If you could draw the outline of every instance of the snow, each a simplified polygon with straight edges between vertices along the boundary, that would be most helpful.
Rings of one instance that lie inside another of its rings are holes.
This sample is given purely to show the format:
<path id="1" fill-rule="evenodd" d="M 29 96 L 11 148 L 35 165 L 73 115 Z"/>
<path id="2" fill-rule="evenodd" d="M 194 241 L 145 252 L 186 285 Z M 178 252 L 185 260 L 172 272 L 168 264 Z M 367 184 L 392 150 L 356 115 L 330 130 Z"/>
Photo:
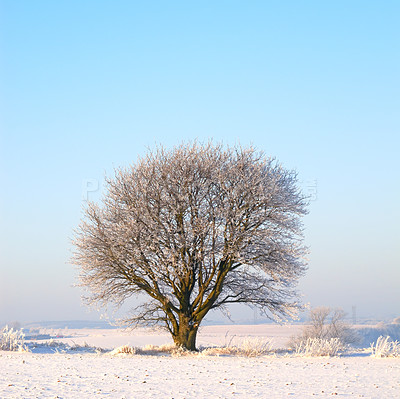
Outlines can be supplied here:
<path id="1" fill-rule="evenodd" d="M 118 329 L 83 329 L 47 330 L 52 336 L 63 335 L 66 337 L 56 340 L 71 345 L 75 344 L 82 345 L 86 343 L 92 346 L 110 349 L 127 344 L 134 346 L 157 345 L 172 344 L 171 335 L 163 330 L 154 330 L 139 328 L 134 330 Z M 285 347 L 291 336 L 299 333 L 302 327 L 299 325 L 286 325 L 265 324 L 261 325 L 221 325 L 200 327 L 197 340 L 197 346 L 218 346 L 238 343 L 247 338 L 261 338 L 271 341 L 274 348 L 280 348 Z"/>
<path id="2" fill-rule="evenodd" d="M 341 357 L 304 358 L 280 353 L 252 358 L 233 356 L 206 356 L 192 355 L 177 357 L 169 355 L 140 355 L 112 356 L 108 353 L 21 353 L 0 351 L 0 398 L 93 398 L 97 397 L 118 398 L 257 398 L 265 397 L 272 398 L 292 397 L 296 398 L 329 397 L 400 398 L 400 358 L 373 358 L 365 350 Z M 167 334 L 142 329 L 129 332 L 117 330 L 68 330 L 69 338 L 63 338 L 57 341 L 84 343 L 109 348 L 129 343 L 135 346 L 167 344 L 171 342 Z M 260 338 L 268 340 L 273 338 L 277 348 L 282 345 L 299 326 L 260 325 L 256 326 L 209 326 L 202 329 L 198 341 L 199 345 L 228 344 L 231 339 Z"/>

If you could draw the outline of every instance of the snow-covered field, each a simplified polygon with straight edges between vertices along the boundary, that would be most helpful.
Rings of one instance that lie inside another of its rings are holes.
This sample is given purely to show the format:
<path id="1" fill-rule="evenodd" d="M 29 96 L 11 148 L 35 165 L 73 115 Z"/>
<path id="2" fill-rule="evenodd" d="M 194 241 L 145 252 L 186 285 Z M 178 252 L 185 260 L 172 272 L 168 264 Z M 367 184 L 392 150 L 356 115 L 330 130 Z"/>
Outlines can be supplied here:
<path id="1" fill-rule="evenodd" d="M 151 344 L 152 345 L 172 344 L 172 340 L 170 334 L 162 330 L 139 329 L 134 330 L 112 329 L 72 329 L 60 330 L 56 329 L 50 330 L 48 329 L 44 332 L 50 332 L 51 335 L 63 335 L 67 337 L 56 340 L 68 344 L 77 344 L 82 345 L 86 343 L 93 346 L 112 349 L 118 346 L 129 344 L 133 346 L 140 347 Z M 275 348 L 285 347 L 291 336 L 296 334 L 301 330 L 302 326 L 298 325 L 286 325 L 282 326 L 273 324 L 263 324 L 261 325 L 228 325 L 206 326 L 200 328 L 197 339 L 197 346 L 216 346 L 239 343 L 247 338 L 258 338 L 270 341 Z"/>
<path id="2" fill-rule="evenodd" d="M 296 398 L 319 397 L 329 397 L 400 398 L 400 358 L 373 358 L 368 351 L 353 352 L 340 357 L 306 358 L 278 351 L 272 354 L 256 357 L 188 355 L 184 356 L 173 356 L 169 354 L 112 356 L 108 353 L 87 353 L 83 350 L 63 352 L 62 346 L 38 347 L 30 353 L 23 353 L 0 351 L 0 398 L 120 398 L 273 398 L 292 397 Z M 300 327 L 292 326 L 259 325 L 255 326 L 211 326 L 203 327 L 198 338 L 198 346 L 235 345 L 247 339 L 272 340 L 275 348 L 284 347 L 289 337 L 298 331 Z M 149 344 L 158 345 L 171 343 L 167 334 L 145 330 L 125 331 L 115 330 L 63 330 L 68 337 L 55 340 L 73 345 L 86 343 L 95 347 L 112 348 L 126 344 L 139 347 Z"/>

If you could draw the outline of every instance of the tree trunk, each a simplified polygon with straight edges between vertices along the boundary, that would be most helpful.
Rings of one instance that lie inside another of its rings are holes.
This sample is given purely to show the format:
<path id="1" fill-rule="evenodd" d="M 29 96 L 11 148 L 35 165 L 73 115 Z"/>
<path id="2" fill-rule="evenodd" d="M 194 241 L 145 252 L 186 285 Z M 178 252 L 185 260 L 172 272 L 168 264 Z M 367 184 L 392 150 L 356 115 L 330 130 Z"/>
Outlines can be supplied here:
<path id="1" fill-rule="evenodd" d="M 196 351 L 196 338 L 198 330 L 198 325 L 193 325 L 190 320 L 187 316 L 179 316 L 179 324 L 178 331 L 173 335 L 174 343 L 178 346 L 187 349 L 191 351 Z"/>

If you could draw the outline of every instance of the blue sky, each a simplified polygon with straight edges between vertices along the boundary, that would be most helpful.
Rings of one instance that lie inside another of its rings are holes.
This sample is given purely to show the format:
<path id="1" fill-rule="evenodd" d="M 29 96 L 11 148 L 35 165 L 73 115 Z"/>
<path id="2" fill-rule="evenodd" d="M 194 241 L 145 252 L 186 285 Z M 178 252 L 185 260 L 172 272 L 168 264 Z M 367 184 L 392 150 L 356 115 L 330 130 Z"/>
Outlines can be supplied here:
<path id="1" fill-rule="evenodd" d="M 280 160 L 287 168 L 298 170 L 303 189 L 317 192 L 305 222 L 305 237 L 310 249 L 309 271 L 299 286 L 305 301 L 314 305 L 340 306 L 350 313 L 353 304 L 360 315 L 385 318 L 400 315 L 399 189 L 400 30 L 398 22 L 400 7 L 398 1 L 284 1 L 204 1 L 200 2 L 148 1 L 2 1 L 0 5 L 0 162 L 2 179 L 0 249 L 0 320 L 52 320 L 98 318 L 97 313 L 90 313 L 80 304 L 80 291 L 73 287 L 78 272 L 68 263 L 72 230 L 80 221 L 82 205 L 82 187 L 87 180 L 99 181 L 100 189 L 89 194 L 89 199 L 99 199 L 104 175 L 111 175 L 114 167 L 128 165 L 157 142 L 169 147 L 186 140 L 211 138 L 229 144 L 253 145 Z"/>

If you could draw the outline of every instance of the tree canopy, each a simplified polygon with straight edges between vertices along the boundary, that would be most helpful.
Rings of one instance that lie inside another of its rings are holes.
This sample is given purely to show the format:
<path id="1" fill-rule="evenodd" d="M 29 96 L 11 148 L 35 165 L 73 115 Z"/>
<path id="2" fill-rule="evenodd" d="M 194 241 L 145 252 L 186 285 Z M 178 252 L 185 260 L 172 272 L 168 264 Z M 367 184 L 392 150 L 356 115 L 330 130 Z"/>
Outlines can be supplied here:
<path id="1" fill-rule="evenodd" d="M 232 147 L 227 149 L 222 145 L 190 143 L 181 145 L 171 150 L 159 146 L 128 168 L 116 169 L 114 177 L 106 180 L 106 192 L 100 204 L 88 202 L 84 218 L 75 234 L 73 263 L 79 267 L 81 284 L 89 289 L 89 302 L 104 304 L 109 302 L 121 304 L 134 294 L 147 293 L 147 301 L 134 309 L 127 320 L 130 324 L 161 325 L 169 331 L 177 345 L 194 350 L 198 326 L 210 310 L 224 307 L 232 303 L 244 303 L 258 308 L 269 317 L 280 316 L 292 316 L 299 306 L 296 300 L 295 284 L 305 270 L 301 217 L 307 212 L 307 200 L 299 190 L 296 173 L 285 169 L 275 160 L 252 148 Z"/>

